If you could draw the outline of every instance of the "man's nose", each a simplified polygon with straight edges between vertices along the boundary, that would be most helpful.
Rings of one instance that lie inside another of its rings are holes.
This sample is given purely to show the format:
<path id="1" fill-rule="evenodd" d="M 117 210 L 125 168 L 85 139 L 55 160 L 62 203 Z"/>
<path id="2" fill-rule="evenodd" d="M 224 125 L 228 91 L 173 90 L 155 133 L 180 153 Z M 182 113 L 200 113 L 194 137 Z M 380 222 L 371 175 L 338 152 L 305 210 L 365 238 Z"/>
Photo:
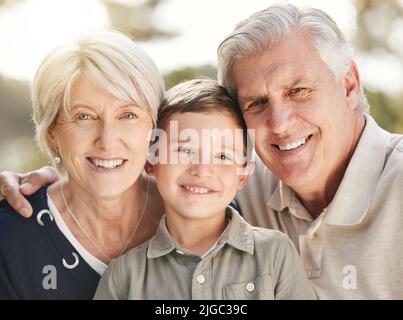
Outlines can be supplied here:
<path id="1" fill-rule="evenodd" d="M 266 111 L 266 120 L 267 126 L 272 133 L 276 135 L 280 135 L 286 132 L 294 125 L 296 121 L 296 117 L 293 108 L 292 104 L 282 101 L 274 101 Z"/>

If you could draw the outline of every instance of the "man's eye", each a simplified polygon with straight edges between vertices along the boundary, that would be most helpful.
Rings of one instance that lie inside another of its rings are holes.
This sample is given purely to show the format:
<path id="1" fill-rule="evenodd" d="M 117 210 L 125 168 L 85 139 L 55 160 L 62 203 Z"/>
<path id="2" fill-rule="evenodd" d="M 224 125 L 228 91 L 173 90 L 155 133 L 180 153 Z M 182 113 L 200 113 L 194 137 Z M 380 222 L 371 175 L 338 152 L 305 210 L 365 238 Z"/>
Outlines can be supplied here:
<path id="1" fill-rule="evenodd" d="M 267 99 L 259 99 L 257 100 L 256 100 L 252 102 L 247 106 L 246 110 L 249 110 L 255 108 L 261 107 L 266 105 L 268 101 Z"/>
<path id="2" fill-rule="evenodd" d="M 78 116 L 78 120 L 90 120 L 91 118 L 91 116 L 87 114 L 79 114 Z"/>
<path id="3" fill-rule="evenodd" d="M 291 95 L 294 95 L 305 92 L 306 90 L 306 88 L 302 87 L 297 87 L 299 88 L 294 88 L 289 90 L 288 93 L 289 97 Z"/>
<path id="4" fill-rule="evenodd" d="M 132 112 L 126 112 L 126 114 L 125 112 L 121 118 L 130 120 L 135 119 L 137 118 L 135 114 Z"/>

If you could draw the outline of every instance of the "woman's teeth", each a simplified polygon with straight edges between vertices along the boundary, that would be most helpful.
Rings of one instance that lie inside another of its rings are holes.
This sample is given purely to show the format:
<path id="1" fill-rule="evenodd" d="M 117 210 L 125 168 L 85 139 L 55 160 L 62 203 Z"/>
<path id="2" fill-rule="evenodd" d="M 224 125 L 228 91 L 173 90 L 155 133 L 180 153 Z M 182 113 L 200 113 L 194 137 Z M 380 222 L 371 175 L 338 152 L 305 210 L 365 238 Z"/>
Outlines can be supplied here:
<path id="1" fill-rule="evenodd" d="M 113 169 L 121 165 L 122 165 L 123 161 L 122 159 L 116 160 L 105 160 L 93 159 L 91 160 L 97 167 L 101 167 L 109 169 Z"/>

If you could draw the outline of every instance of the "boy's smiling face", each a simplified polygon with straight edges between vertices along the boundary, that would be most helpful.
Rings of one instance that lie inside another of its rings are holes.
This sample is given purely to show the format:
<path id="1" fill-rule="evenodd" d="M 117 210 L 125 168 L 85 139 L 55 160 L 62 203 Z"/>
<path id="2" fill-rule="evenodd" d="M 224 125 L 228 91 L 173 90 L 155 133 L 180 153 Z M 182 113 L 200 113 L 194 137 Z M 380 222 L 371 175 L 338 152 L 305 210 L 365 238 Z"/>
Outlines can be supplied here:
<path id="1" fill-rule="evenodd" d="M 194 220 L 213 218 L 223 214 L 225 209 L 234 197 L 238 189 L 241 189 L 247 180 L 247 170 L 240 176 L 239 171 L 243 168 L 244 152 L 245 148 L 242 139 L 235 137 L 237 133 L 241 135 L 241 128 L 231 116 L 221 112 L 200 113 L 196 112 L 175 113 L 168 119 L 171 126 L 165 127 L 166 141 L 160 140 L 159 155 L 167 155 L 168 163 L 164 163 L 161 156 L 161 162 L 155 165 L 149 173 L 156 177 L 158 188 L 163 199 L 167 213 L 178 215 L 182 218 Z M 178 135 L 171 131 L 172 124 L 177 125 Z"/>

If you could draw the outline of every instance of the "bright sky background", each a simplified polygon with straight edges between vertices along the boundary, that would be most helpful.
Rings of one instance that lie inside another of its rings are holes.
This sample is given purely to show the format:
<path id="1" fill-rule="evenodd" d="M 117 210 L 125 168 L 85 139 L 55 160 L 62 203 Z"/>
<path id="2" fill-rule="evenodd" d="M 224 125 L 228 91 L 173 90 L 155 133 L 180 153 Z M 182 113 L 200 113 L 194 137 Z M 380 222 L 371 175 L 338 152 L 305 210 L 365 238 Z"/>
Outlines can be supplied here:
<path id="1" fill-rule="evenodd" d="M 20 2 L 14 0 L 15 4 L 0 10 L 0 72 L 15 78 L 31 80 L 42 58 L 57 45 L 73 38 L 83 32 L 109 25 L 108 16 L 104 7 L 98 0 L 28 0 Z M 151 55 L 162 72 L 166 72 L 187 65 L 195 66 L 207 63 L 216 64 L 216 48 L 221 41 L 232 29 L 235 24 L 255 11 L 262 9 L 274 2 L 266 0 L 166 0 L 158 6 L 154 17 L 155 23 L 160 29 L 176 31 L 181 34 L 173 39 L 152 41 L 142 44 L 146 51 Z M 378 56 L 376 59 L 358 56 L 357 60 L 363 80 L 368 87 L 394 93 L 403 89 L 403 72 L 398 60 L 388 56 Z M 289 2 L 299 5 L 310 5 L 324 10 L 331 15 L 348 38 L 351 39 L 356 28 L 355 21 L 355 10 L 350 0 L 327 1 L 319 0 L 295 0 Z M 123 0 L 127 2 L 141 3 L 141 0 Z"/>

